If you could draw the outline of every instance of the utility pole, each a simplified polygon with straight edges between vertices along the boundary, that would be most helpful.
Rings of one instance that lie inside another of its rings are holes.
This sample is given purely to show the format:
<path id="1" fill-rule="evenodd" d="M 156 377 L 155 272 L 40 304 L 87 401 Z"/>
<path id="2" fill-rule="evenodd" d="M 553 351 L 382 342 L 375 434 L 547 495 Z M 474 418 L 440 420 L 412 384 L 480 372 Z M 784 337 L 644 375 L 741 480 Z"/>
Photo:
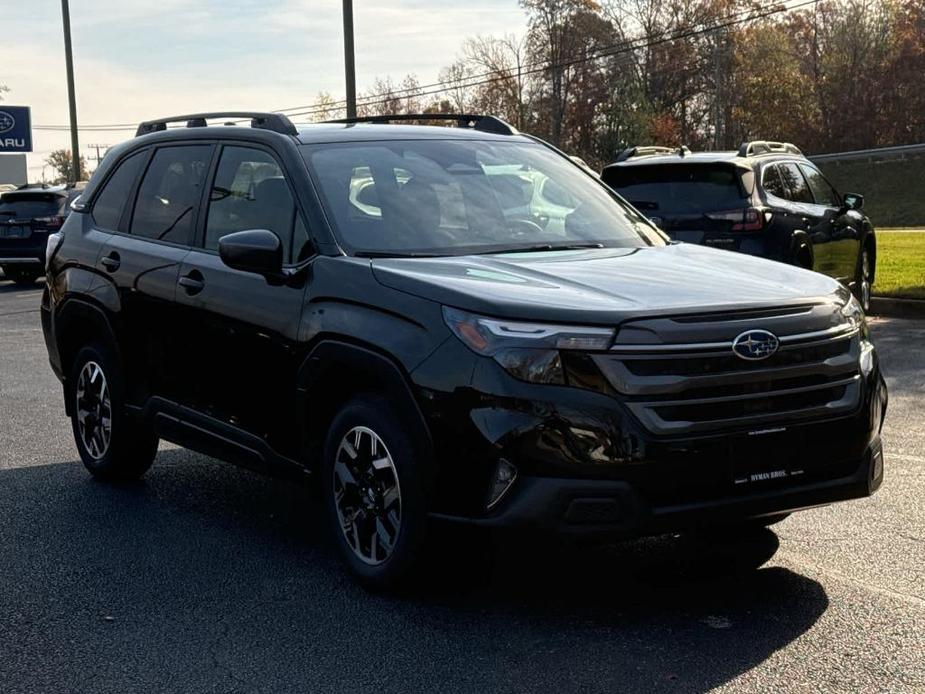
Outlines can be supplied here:
<path id="1" fill-rule="evenodd" d="M 71 141 L 72 167 L 72 182 L 78 182 L 80 175 L 80 160 L 77 123 L 76 101 L 71 38 L 69 9 L 68 0 L 62 0 L 62 12 L 65 50 L 66 70 L 68 92 Z"/>
<path id="2" fill-rule="evenodd" d="M 343 14 L 344 36 L 346 92 L 346 113 L 348 118 L 357 118 L 356 93 L 355 62 L 353 16 L 352 0 L 343 0 Z"/>
<path id="3" fill-rule="evenodd" d="M 725 103 L 726 95 L 724 71 L 726 67 L 725 52 L 725 44 L 727 37 L 723 30 L 718 30 L 715 36 L 713 49 L 714 75 L 714 149 L 719 150 L 723 148 L 725 137 L 724 129 L 725 121 Z"/>
<path id="4" fill-rule="evenodd" d="M 96 164 L 97 168 L 99 167 L 101 160 L 100 150 L 106 150 L 112 145 L 108 144 L 88 144 L 85 146 L 89 149 L 94 149 L 96 153 Z"/>

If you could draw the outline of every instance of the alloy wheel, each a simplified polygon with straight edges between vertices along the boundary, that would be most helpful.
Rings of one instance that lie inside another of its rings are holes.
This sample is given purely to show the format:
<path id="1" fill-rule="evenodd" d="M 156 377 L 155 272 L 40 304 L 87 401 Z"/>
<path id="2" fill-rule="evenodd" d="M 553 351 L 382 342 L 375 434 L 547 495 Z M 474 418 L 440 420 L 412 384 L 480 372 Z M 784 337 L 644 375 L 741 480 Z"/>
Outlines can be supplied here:
<path id="1" fill-rule="evenodd" d="M 76 386 L 76 414 L 79 434 L 85 449 L 93 459 L 98 460 L 104 457 L 109 448 L 112 430 L 112 410 L 108 385 L 102 368 L 95 361 L 88 361 L 81 370 Z"/>
<path id="2" fill-rule="evenodd" d="M 340 528 L 349 547 L 360 560 L 371 565 L 383 564 L 390 556 L 395 547 L 401 527 L 401 496 L 399 482 L 393 459 L 381 438 L 371 429 L 361 426 L 351 428 L 344 436 L 336 452 L 333 473 L 333 493 Z"/>

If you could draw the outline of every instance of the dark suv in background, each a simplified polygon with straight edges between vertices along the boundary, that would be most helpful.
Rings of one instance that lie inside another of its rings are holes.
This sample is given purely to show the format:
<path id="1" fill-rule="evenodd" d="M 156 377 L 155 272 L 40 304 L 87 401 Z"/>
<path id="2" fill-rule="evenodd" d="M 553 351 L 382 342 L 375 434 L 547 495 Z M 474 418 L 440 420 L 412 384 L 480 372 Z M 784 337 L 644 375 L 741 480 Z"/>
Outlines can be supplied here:
<path id="1" fill-rule="evenodd" d="M 233 113 L 187 116 L 143 123 L 135 139 L 111 149 L 59 234 L 52 238 L 41 314 L 51 365 L 60 379 L 79 454 L 91 474 L 107 480 L 139 477 L 153 464 L 159 437 L 253 468 L 318 480 L 336 543 L 355 574 L 376 585 L 392 584 L 415 566 L 431 519 L 605 539 L 705 527 L 728 530 L 770 524 L 796 510 L 872 494 L 881 484 L 884 466 L 879 436 L 888 396 L 861 307 L 841 284 L 815 272 L 689 244 L 675 244 L 586 169 L 548 145 L 490 116 L 408 115 L 403 119 L 456 122 L 457 127 L 391 124 L 398 116 L 296 127 L 282 115 Z M 250 126 L 207 126 L 208 119 L 248 119 Z"/>
<path id="2" fill-rule="evenodd" d="M 0 194 L 0 268 L 6 278 L 23 285 L 30 285 L 43 274 L 48 235 L 59 230 L 70 211 L 70 203 L 80 195 L 85 184 L 51 186 L 43 184 L 33 184 Z"/>
<path id="3" fill-rule="evenodd" d="M 870 220 L 862 213 L 863 197 L 856 194 L 839 194 L 812 162 L 805 158 L 797 147 L 788 143 L 754 141 L 743 144 L 738 151 L 693 153 L 686 148 L 636 147 L 625 150 L 602 173 L 603 180 L 674 239 L 760 256 L 822 272 L 843 282 L 852 289 L 866 311 L 869 307 L 870 289 L 875 277 L 876 239 Z"/>

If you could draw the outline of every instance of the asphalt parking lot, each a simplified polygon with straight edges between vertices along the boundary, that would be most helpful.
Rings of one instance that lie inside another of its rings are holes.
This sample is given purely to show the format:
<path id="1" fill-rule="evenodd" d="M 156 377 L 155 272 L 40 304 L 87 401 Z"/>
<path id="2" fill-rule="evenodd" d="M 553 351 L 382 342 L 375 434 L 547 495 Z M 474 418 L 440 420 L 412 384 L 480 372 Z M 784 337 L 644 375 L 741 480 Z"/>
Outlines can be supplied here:
<path id="1" fill-rule="evenodd" d="M 415 592 L 399 596 L 372 595 L 353 584 L 324 538 L 321 516 L 302 487 L 265 478 L 165 444 L 154 467 L 140 485 L 111 486 L 91 481 L 76 456 L 58 385 L 47 363 L 38 314 L 40 288 L 22 289 L 0 280 L 0 692 L 187 692 L 394 691 L 398 692 L 623 691 L 925 691 L 925 347 L 925 321 L 876 319 L 872 322 L 892 395 L 885 431 L 886 482 L 871 499 L 801 513 L 744 544 L 738 541 L 704 547 L 684 538 L 660 538 L 601 548 L 552 547 L 535 541 L 482 543 L 470 535 L 450 533 L 426 579 Z"/>

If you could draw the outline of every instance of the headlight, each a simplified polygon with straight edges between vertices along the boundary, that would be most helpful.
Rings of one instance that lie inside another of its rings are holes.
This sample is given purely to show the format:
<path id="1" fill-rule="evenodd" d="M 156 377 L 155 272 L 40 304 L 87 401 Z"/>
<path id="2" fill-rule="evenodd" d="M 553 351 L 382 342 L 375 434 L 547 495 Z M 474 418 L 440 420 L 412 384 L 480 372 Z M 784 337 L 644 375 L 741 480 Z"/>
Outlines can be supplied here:
<path id="1" fill-rule="evenodd" d="M 841 308 L 841 314 L 851 326 L 852 329 L 860 330 L 863 337 L 866 338 L 868 333 L 866 318 L 862 307 L 859 301 L 851 294 L 849 301 Z"/>
<path id="2" fill-rule="evenodd" d="M 479 354 L 492 357 L 510 373 L 521 380 L 543 383 L 565 383 L 559 350 L 599 351 L 609 349 L 616 333 L 612 329 L 514 321 L 485 317 L 444 306 L 443 313 L 445 321 L 454 334 L 471 349 Z"/>

